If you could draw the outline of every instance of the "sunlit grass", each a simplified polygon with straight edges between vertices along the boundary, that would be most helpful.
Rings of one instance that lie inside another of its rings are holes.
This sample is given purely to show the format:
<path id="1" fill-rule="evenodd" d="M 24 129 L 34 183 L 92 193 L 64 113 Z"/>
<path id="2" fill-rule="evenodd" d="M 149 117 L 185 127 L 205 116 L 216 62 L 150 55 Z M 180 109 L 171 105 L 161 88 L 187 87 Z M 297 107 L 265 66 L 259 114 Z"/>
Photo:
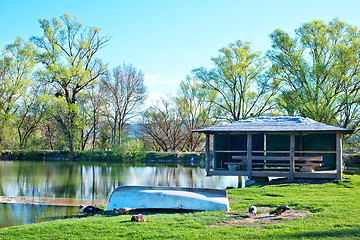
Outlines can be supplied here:
<path id="1" fill-rule="evenodd" d="M 310 210 L 312 214 L 289 221 L 282 221 L 278 224 L 270 225 L 259 228 L 239 225 L 231 226 L 209 226 L 217 222 L 228 221 L 226 212 L 210 212 L 166 213 L 145 213 L 146 223 L 140 223 L 130 222 L 131 215 L 111 216 L 102 216 L 98 215 L 85 218 L 60 220 L 30 225 L 26 225 L 0 229 L 0 239 L 127 239 L 249 239 L 349 239 L 360 238 L 360 206 L 359 202 L 360 190 L 360 175 L 346 176 L 348 180 L 336 183 L 316 184 L 312 185 L 304 184 L 257 185 L 248 188 L 228 190 L 228 198 L 239 200 L 230 202 L 231 214 L 245 213 L 250 205 L 273 207 L 284 204 L 296 209 Z"/>

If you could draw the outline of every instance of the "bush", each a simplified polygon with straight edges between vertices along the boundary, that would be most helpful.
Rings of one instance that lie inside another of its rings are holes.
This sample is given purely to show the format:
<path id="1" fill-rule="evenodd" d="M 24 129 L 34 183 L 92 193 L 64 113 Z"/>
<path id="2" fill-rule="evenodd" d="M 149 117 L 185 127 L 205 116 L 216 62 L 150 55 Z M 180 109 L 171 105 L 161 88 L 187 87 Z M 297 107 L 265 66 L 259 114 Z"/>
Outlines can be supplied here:
<path id="1" fill-rule="evenodd" d="M 145 152 L 143 152 L 144 145 L 143 144 L 139 139 L 135 140 L 130 140 L 121 145 L 120 150 L 120 152 L 124 161 L 127 162 L 138 162 L 142 161 L 145 157 Z"/>

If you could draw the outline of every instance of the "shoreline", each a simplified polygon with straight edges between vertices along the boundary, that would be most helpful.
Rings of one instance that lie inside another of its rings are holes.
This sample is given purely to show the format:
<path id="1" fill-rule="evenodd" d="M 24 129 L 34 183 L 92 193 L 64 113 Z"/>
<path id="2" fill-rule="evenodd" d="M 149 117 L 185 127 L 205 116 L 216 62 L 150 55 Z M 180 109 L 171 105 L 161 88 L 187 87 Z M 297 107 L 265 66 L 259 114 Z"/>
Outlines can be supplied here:
<path id="1" fill-rule="evenodd" d="M 72 158 L 70 157 L 69 152 L 59 151 L 48 151 L 50 150 L 36 151 L 7 150 L 3 151 L 0 151 L 0 160 L 31 161 L 75 161 L 73 162 L 82 161 L 99 161 L 108 162 L 131 163 L 165 162 L 174 163 L 182 162 L 183 163 L 200 163 L 204 162 L 204 152 L 154 152 L 146 151 L 140 152 L 131 158 L 126 157 L 120 153 L 115 151 L 92 151 L 88 150 L 76 152 Z"/>
<path id="2" fill-rule="evenodd" d="M 104 199 L 84 199 L 64 198 L 42 197 L 17 196 L 0 196 L 0 204 L 22 204 L 41 205 L 56 206 L 77 207 L 80 205 L 100 205 L 107 206 L 108 200 Z"/>

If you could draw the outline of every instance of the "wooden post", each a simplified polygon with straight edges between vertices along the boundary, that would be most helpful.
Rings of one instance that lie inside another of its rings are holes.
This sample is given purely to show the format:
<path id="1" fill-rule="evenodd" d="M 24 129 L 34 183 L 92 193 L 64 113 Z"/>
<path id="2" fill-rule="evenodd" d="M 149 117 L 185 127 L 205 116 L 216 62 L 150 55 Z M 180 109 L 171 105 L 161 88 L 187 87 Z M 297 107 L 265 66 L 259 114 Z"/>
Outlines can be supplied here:
<path id="1" fill-rule="evenodd" d="M 252 133 L 248 133 L 247 136 L 247 170 L 248 178 L 251 179 L 252 179 Z"/>
<path id="2" fill-rule="evenodd" d="M 207 175 L 209 175 L 210 167 L 210 138 L 209 133 L 206 133 L 206 141 L 205 156 L 206 169 Z"/>
<path id="3" fill-rule="evenodd" d="M 341 180 L 342 178 L 342 167 L 343 163 L 342 154 L 342 143 L 341 134 L 340 132 L 336 132 L 336 165 L 337 175 L 336 180 Z"/>
<path id="4" fill-rule="evenodd" d="M 303 137 L 301 132 L 299 135 L 299 151 L 303 151 L 303 138 L 301 137 Z M 305 154 L 301 153 L 300 152 L 300 156 L 303 156 Z"/>
<path id="5" fill-rule="evenodd" d="M 295 143 L 295 135 L 296 134 L 292 133 L 290 135 L 290 163 L 289 176 L 289 180 L 292 181 L 294 180 L 295 168 L 294 159 Z"/>
<path id="6" fill-rule="evenodd" d="M 264 134 L 264 156 L 266 156 L 267 146 L 267 136 L 265 132 Z"/>
<path id="7" fill-rule="evenodd" d="M 265 132 L 263 135 L 264 140 L 263 145 L 264 143 L 264 156 L 268 155 L 267 154 L 266 152 L 267 150 L 267 139 L 266 138 L 267 136 Z M 268 166 L 264 165 L 264 169 L 268 168 L 266 167 Z M 265 163 L 268 161 L 264 160 L 264 164 Z"/>

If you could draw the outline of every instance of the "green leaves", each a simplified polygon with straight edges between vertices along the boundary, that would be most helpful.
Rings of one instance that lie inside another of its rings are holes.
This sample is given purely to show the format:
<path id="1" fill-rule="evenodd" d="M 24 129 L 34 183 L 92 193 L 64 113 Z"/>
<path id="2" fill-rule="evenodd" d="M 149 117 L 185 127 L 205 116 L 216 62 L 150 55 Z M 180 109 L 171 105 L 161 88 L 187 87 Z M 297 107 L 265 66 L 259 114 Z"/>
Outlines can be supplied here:
<path id="1" fill-rule="evenodd" d="M 98 51 L 109 41 L 109 37 L 104 37 L 100 36 L 99 29 L 94 27 L 84 27 L 76 18 L 72 18 L 69 14 L 64 14 L 59 20 L 55 18 L 49 20 L 39 19 L 40 26 L 43 30 L 43 37 L 32 37 L 31 40 L 41 51 L 37 56 L 37 60 L 43 64 L 43 69 L 38 74 L 43 76 L 39 79 L 51 84 L 53 88 L 62 93 L 63 99 L 67 105 L 67 110 L 62 112 L 67 115 L 58 115 L 54 111 L 56 120 L 62 125 L 68 138 L 69 148 L 73 153 L 75 146 L 75 141 L 79 125 L 78 118 L 77 95 L 83 91 L 97 79 L 106 73 L 106 65 L 100 60 L 95 58 Z"/>
<path id="2" fill-rule="evenodd" d="M 282 79 L 282 94 L 279 106 L 286 110 L 288 114 L 309 117 L 315 120 L 331 124 L 339 125 L 345 127 L 353 127 L 357 125 L 359 115 L 357 103 L 358 96 L 355 94 L 360 90 L 359 71 L 359 33 L 357 29 L 337 19 L 335 19 L 326 24 L 321 21 L 315 21 L 304 24 L 295 31 L 298 37 L 292 38 L 287 34 L 277 29 L 271 36 L 273 49 L 267 53 L 273 64 L 272 69 L 278 79 Z"/>
<path id="3" fill-rule="evenodd" d="M 209 91 L 218 92 L 217 100 L 213 103 L 223 112 L 222 116 L 216 116 L 219 118 L 235 121 L 246 118 L 250 116 L 258 116 L 264 114 L 273 108 L 273 100 L 276 93 L 276 87 L 280 84 L 274 83 L 272 79 L 265 73 L 267 61 L 260 56 L 260 52 L 253 52 L 250 47 L 250 43 L 239 40 L 231 44 L 226 48 L 222 48 L 219 52 L 219 56 L 212 59 L 216 67 L 208 71 L 204 68 L 193 69 L 193 72 L 196 78 L 203 83 Z"/>
<path id="4" fill-rule="evenodd" d="M 213 125 L 217 123 L 216 114 L 214 106 L 214 102 L 216 98 L 216 92 L 208 89 L 200 82 L 195 78 L 190 76 L 186 76 L 188 77 L 180 83 L 180 88 L 177 96 L 173 98 L 174 103 L 176 107 L 177 114 L 181 117 L 185 136 L 183 145 L 186 150 L 191 152 L 202 149 L 203 147 L 204 138 L 203 134 L 192 132 L 192 130 L 197 129 L 208 127 Z"/>
<path id="5" fill-rule="evenodd" d="M 5 127 L 9 127 L 9 121 L 12 116 L 17 110 L 17 104 L 19 99 L 25 95 L 27 89 L 30 84 L 31 74 L 35 65 L 34 56 L 36 52 L 35 51 L 33 45 L 19 38 L 17 38 L 14 43 L 7 45 L 0 58 L 0 149 L 1 149 L 3 137 L 3 131 Z"/>

